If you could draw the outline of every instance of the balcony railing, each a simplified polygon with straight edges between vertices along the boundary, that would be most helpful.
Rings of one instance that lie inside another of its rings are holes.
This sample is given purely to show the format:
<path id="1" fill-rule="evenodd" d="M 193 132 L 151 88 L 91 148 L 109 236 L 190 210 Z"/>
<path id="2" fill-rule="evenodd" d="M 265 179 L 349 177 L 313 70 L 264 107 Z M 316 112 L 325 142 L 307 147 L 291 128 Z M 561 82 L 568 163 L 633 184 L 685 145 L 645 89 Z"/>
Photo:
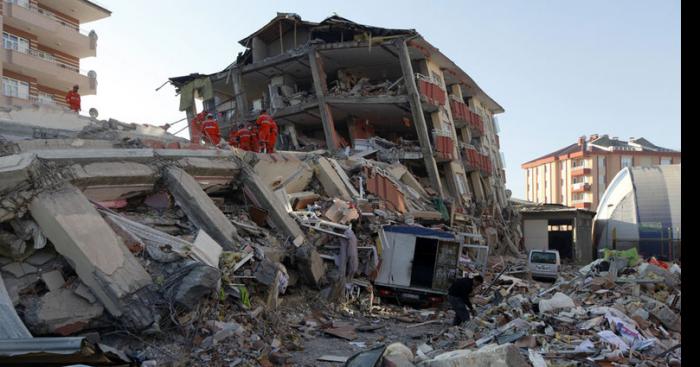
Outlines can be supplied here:
<path id="1" fill-rule="evenodd" d="M 578 183 L 573 183 L 572 186 L 572 192 L 576 192 L 575 193 L 579 192 L 583 192 L 590 191 L 591 187 L 592 186 L 588 183 L 584 182 L 580 182 Z"/>
<path id="2" fill-rule="evenodd" d="M 463 158 L 465 165 L 468 171 L 474 171 L 478 170 L 487 175 L 491 175 L 493 171 L 493 166 L 491 158 L 487 155 L 479 152 L 475 147 L 469 145 L 464 151 Z"/>
<path id="3" fill-rule="evenodd" d="M 48 10 L 40 8 L 37 6 L 29 3 L 29 1 L 13 0 L 5 0 L 6 3 L 10 3 L 19 6 L 37 14 L 39 14 L 52 20 L 67 28 L 87 36 L 88 35 L 80 31 L 79 26 L 77 26 L 67 22 Z"/>
<path id="4" fill-rule="evenodd" d="M 417 74 L 417 82 L 419 91 L 421 98 L 429 103 L 437 106 L 446 104 L 446 93 L 435 79 L 431 77 L 419 74 Z"/>
<path id="5" fill-rule="evenodd" d="M 448 131 L 433 130 L 433 136 L 435 151 L 439 160 L 454 160 L 454 141 L 450 135 Z"/>
<path id="6" fill-rule="evenodd" d="M 4 47 L 5 49 L 9 49 L 17 52 L 29 55 L 42 60 L 47 61 L 63 68 L 68 69 L 77 73 L 81 72 L 80 68 L 62 62 L 57 60 L 52 54 L 40 50 L 34 49 L 17 49 L 9 47 Z"/>
<path id="7" fill-rule="evenodd" d="M 588 168 L 583 166 L 579 166 L 577 167 L 572 167 L 571 172 L 571 176 L 575 177 L 576 176 L 590 175 L 591 173 L 591 168 Z"/>

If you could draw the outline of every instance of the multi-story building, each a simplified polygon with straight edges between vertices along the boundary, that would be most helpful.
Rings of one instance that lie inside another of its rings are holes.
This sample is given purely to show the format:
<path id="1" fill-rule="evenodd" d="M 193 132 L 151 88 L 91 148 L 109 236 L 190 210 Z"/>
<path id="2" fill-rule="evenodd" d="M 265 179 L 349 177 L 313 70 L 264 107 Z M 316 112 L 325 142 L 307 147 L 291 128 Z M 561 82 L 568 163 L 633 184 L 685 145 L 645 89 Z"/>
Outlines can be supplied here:
<path id="1" fill-rule="evenodd" d="M 93 30 L 88 35 L 80 31 L 81 24 L 109 17 L 110 11 L 88 0 L 1 0 L 0 5 L 0 26 L 3 31 L 3 47 L 0 53 L 0 69 L 2 80 L 2 96 L 0 96 L 0 105 L 24 105 L 32 103 L 55 104 L 65 107 L 65 95 L 76 83 L 80 88 L 79 93 L 84 96 L 96 94 L 97 84 L 95 71 L 83 71 L 80 67 L 80 58 L 96 56 L 97 36 Z"/>
<path id="2" fill-rule="evenodd" d="M 580 137 L 576 143 L 521 165 L 525 172 L 525 189 L 526 199 L 534 202 L 562 204 L 573 207 L 595 210 L 601 197 L 617 173 L 624 167 L 676 164 L 681 163 L 681 152 L 656 146 L 644 138 L 630 138 L 626 142 L 615 137 L 592 135 L 587 140 L 585 136 Z"/>
<path id="3" fill-rule="evenodd" d="M 426 183 L 438 197 L 452 200 L 458 208 L 473 207 L 475 203 L 508 205 L 505 190 L 505 173 L 499 148 L 498 128 L 494 115 L 503 112 L 503 108 L 484 92 L 462 69 L 414 30 L 382 28 L 358 24 L 335 15 L 318 23 L 302 20 L 297 14 L 279 13 L 270 23 L 239 42 L 247 49 L 232 64 L 220 72 L 208 75 L 199 74 L 170 78 L 181 94 L 180 110 L 186 111 L 190 123 L 197 113 L 194 97 L 202 98 L 204 110 L 215 113 L 225 137 L 228 131 L 256 118 L 261 108 L 267 108 L 280 126 L 278 149 L 293 150 L 308 150 L 321 147 L 335 153 L 349 147 L 355 152 L 377 149 L 380 160 L 401 162 Z"/>

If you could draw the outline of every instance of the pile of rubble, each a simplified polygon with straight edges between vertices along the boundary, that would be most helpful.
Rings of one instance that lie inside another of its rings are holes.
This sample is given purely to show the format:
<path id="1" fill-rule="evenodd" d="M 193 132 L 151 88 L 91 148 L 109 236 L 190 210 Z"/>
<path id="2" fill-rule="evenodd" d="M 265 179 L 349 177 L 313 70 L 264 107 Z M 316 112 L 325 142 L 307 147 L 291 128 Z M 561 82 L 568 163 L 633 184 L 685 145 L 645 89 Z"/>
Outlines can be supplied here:
<path id="1" fill-rule="evenodd" d="M 368 77 L 359 74 L 347 69 L 339 69 L 337 72 L 337 80 L 333 82 L 333 86 L 329 88 L 329 95 L 342 96 L 393 96 L 401 94 L 400 91 L 403 86 L 402 82 L 403 78 L 399 78 L 393 81 L 386 80 L 382 82 L 375 83 Z"/>
<path id="2" fill-rule="evenodd" d="M 445 327 L 436 333 L 430 333 L 410 348 L 402 344 L 387 345 L 383 343 L 350 359 L 347 366 L 379 365 L 402 366 L 530 366 L 626 365 L 647 366 L 681 366 L 680 265 L 654 261 L 643 262 L 634 253 L 617 252 L 607 259 L 601 259 L 579 269 L 569 265 L 553 285 L 534 281 L 521 270 L 511 270 L 521 265 L 521 259 L 491 257 L 485 288 L 473 299 L 478 315 L 462 326 Z M 449 317 L 438 312 L 426 320 L 438 322 Z M 380 364 L 366 363 L 370 359 Z"/>

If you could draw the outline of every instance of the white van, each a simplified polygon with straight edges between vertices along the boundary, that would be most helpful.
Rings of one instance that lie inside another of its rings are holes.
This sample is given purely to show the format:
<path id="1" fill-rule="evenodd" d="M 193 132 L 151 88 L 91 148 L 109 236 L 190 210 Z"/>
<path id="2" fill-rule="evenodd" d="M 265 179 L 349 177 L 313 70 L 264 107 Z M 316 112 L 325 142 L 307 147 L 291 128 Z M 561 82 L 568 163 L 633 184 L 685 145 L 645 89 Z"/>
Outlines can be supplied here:
<path id="1" fill-rule="evenodd" d="M 557 250 L 531 250 L 528 259 L 528 267 L 533 277 L 556 279 L 561 266 L 560 255 Z"/>

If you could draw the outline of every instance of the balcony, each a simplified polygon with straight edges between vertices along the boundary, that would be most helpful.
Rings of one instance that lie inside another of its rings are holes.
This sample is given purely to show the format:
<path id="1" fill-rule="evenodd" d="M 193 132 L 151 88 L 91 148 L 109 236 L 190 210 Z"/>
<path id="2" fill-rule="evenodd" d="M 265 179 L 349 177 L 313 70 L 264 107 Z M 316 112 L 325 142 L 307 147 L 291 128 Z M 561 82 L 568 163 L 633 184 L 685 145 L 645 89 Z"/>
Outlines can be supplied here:
<path id="1" fill-rule="evenodd" d="M 468 106 L 464 103 L 451 96 L 450 99 L 450 106 L 455 127 L 458 128 L 462 128 L 467 126 L 470 120 L 469 110 Z"/>
<path id="2" fill-rule="evenodd" d="M 571 187 L 572 187 L 572 193 L 590 192 L 591 188 L 590 184 L 585 182 L 581 182 L 579 183 L 573 183 Z"/>
<path id="3" fill-rule="evenodd" d="M 39 43 L 48 47 L 56 49 L 79 58 L 96 56 L 96 48 L 97 38 L 96 34 L 88 35 L 81 33 L 78 27 L 67 22 L 58 17 L 49 11 L 30 4 L 27 7 L 5 0 L 4 4 L 4 23 L 8 25 L 36 35 Z"/>
<path id="4" fill-rule="evenodd" d="M 22 52 L 11 49 L 0 49 L 0 59 L 5 69 L 21 74 L 37 78 L 37 83 L 51 88 L 63 91 L 68 91 L 73 85 L 78 84 L 80 88 L 80 95 L 92 95 L 96 94 L 96 75 L 89 77 L 80 73 L 79 69 L 75 67 L 61 62 L 54 59 L 48 54 L 38 50 L 30 49 L 25 52 Z"/>
<path id="5" fill-rule="evenodd" d="M 491 158 L 487 155 L 481 153 L 474 147 L 470 145 L 464 149 L 463 154 L 463 159 L 466 172 L 479 171 L 486 176 L 490 176 L 493 172 L 493 166 Z"/>
<path id="6" fill-rule="evenodd" d="M 418 74 L 417 79 L 417 84 L 422 105 L 425 112 L 434 112 L 438 110 L 440 105 L 444 105 L 446 102 L 446 93 L 438 83 L 432 78 Z"/>
<path id="7" fill-rule="evenodd" d="M 454 142 L 447 132 L 433 130 L 433 142 L 437 160 L 440 162 L 452 161 L 454 158 Z"/>
<path id="8" fill-rule="evenodd" d="M 573 203 L 573 207 L 579 209 L 584 209 L 591 210 L 592 204 L 591 202 L 581 201 L 574 201 Z"/>
<path id="9" fill-rule="evenodd" d="M 484 125 L 481 116 L 475 113 L 470 110 L 469 113 L 469 122 L 468 124 L 473 136 L 476 137 L 482 136 L 484 133 Z"/>
<path id="10" fill-rule="evenodd" d="M 572 167 L 571 170 L 571 176 L 574 177 L 583 176 L 587 176 L 591 175 L 591 168 L 588 168 L 583 166 L 579 166 L 577 167 Z"/>

